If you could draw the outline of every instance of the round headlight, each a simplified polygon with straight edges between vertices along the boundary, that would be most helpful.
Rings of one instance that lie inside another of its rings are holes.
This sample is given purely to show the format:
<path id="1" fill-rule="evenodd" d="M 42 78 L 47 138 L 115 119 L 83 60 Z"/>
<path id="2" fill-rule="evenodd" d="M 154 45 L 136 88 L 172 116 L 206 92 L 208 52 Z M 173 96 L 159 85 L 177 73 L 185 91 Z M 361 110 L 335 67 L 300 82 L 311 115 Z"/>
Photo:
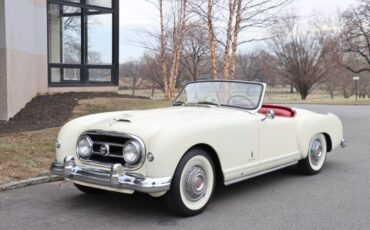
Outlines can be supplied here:
<path id="1" fill-rule="evenodd" d="M 80 138 L 77 144 L 77 152 L 80 157 L 84 158 L 88 158 L 91 154 L 93 150 L 93 143 L 90 137 L 86 136 L 84 136 Z"/>
<path id="2" fill-rule="evenodd" d="M 141 146 L 139 142 L 135 140 L 130 140 L 124 145 L 123 150 L 123 157 L 127 164 L 132 165 L 136 164 L 141 160 L 142 152 Z"/>

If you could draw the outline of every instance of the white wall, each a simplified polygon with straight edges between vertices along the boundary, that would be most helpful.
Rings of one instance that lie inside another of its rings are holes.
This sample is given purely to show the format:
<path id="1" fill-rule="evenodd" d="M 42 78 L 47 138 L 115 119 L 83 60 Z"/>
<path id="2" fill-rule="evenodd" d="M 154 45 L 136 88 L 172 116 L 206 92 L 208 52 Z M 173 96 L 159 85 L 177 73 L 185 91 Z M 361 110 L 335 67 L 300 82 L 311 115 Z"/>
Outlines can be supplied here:
<path id="1" fill-rule="evenodd" d="M 6 52 L 5 45 L 6 47 L 5 40 L 5 23 L 4 4 L 4 0 L 0 0 L 0 120 L 5 120 L 8 118 L 7 113 L 7 85 L 6 64 Z"/>
<path id="2" fill-rule="evenodd" d="M 8 118 L 12 117 L 24 107 L 26 103 L 39 93 L 47 92 L 47 17 L 46 0 L 3 0 L 5 3 L 6 50 L 7 96 L 7 112 Z"/>
<path id="3" fill-rule="evenodd" d="M 17 114 L 35 95 L 51 92 L 86 91 L 117 91 L 119 87 L 92 87 L 52 88 L 48 88 L 47 53 L 47 0 L 0 0 L 0 120 L 7 120 Z"/>
<path id="4" fill-rule="evenodd" d="M 4 5 L 4 0 L 0 0 L 0 48 L 5 48 L 5 18 L 4 14 L 5 16 Z"/>

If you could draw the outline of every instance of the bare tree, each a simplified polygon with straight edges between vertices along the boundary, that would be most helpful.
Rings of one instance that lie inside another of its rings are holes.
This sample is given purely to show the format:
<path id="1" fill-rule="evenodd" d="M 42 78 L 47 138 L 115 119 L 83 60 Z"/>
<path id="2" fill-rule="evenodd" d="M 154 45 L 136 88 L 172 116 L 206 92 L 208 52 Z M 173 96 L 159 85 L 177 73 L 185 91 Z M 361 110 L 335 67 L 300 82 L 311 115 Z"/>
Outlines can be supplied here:
<path id="1" fill-rule="evenodd" d="M 140 87 L 140 86 L 142 82 L 142 78 L 140 78 L 140 69 L 142 65 L 141 61 L 139 60 L 134 60 L 132 59 L 120 65 L 120 78 L 123 79 L 128 79 L 132 81 L 131 86 L 132 92 L 132 96 L 136 95 L 135 94 L 136 88 Z"/>
<path id="2" fill-rule="evenodd" d="M 343 52 L 345 53 L 354 55 L 358 59 L 362 62 L 357 62 L 355 66 L 350 63 L 346 62 L 342 63 L 347 69 L 356 74 L 363 72 L 370 72 L 370 26 L 369 28 L 370 20 L 370 0 L 360 0 L 360 5 L 355 8 L 351 8 L 342 14 L 342 40 Z"/>
<path id="3" fill-rule="evenodd" d="M 200 18 L 202 20 L 207 23 L 208 28 L 211 64 L 211 73 L 212 79 L 216 79 L 218 77 L 217 72 L 217 64 L 220 60 L 222 64 L 222 74 L 224 79 L 236 79 L 236 60 L 237 50 L 240 45 L 249 42 L 259 40 L 259 38 L 240 39 L 240 33 L 251 28 L 265 28 L 270 25 L 278 17 L 277 14 L 282 8 L 294 0 L 192 0 L 192 9 Z M 217 47 L 222 47 L 222 50 L 217 51 Z M 219 52 L 220 59 L 217 57 Z"/>
<path id="4" fill-rule="evenodd" d="M 145 53 L 141 59 L 141 66 L 139 72 L 141 77 L 146 80 L 149 81 L 153 82 L 155 88 L 159 88 L 160 89 L 164 92 L 165 91 L 165 87 L 164 82 L 162 76 L 162 72 L 160 55 L 156 54 L 153 54 Z"/>
<path id="5" fill-rule="evenodd" d="M 273 71 L 273 67 L 275 62 L 274 57 L 264 51 L 256 51 L 246 54 L 238 54 L 236 60 L 236 69 L 238 73 L 238 79 L 250 81 L 260 81 L 268 83 L 269 85 L 273 85 L 277 84 L 278 80 L 278 75 Z"/>
<path id="6" fill-rule="evenodd" d="M 164 89 L 165 95 L 168 99 L 172 99 L 174 95 L 179 71 L 180 59 L 182 54 L 183 42 L 188 16 L 188 1 L 186 0 L 166 1 L 166 3 L 171 4 L 166 9 L 169 11 L 170 23 L 165 23 L 164 2 L 163 0 L 158 0 L 159 9 L 160 17 L 160 51 L 162 71 L 162 76 L 164 85 Z M 166 31 L 171 29 L 171 44 L 172 49 L 170 50 L 167 49 L 168 43 Z M 168 70 L 168 65 L 167 60 L 169 51 L 172 58 L 169 68 L 169 73 Z"/>
<path id="7" fill-rule="evenodd" d="M 289 17 L 273 27 L 272 29 L 272 40 L 270 44 L 271 49 L 276 58 L 278 64 L 277 69 L 290 83 L 292 83 L 300 94 L 302 100 L 305 100 L 317 84 L 323 82 L 331 68 L 328 61 L 327 56 L 332 47 L 332 41 L 313 29 L 309 30 L 302 30 L 297 23 L 296 17 Z"/>
<path id="8" fill-rule="evenodd" d="M 213 79 L 217 79 L 217 54 L 215 42 L 215 33 L 213 23 L 213 19 L 214 15 L 213 12 L 214 4 L 214 0 L 208 0 L 207 11 L 207 24 L 208 28 L 209 44 L 210 51 L 211 67 L 211 78 Z"/>
<path id="9" fill-rule="evenodd" d="M 225 39 L 217 39 L 224 46 L 223 69 L 223 79 L 236 79 L 236 58 L 238 45 L 264 38 L 253 38 L 241 40 L 239 34 L 242 32 L 251 28 L 264 28 L 269 26 L 276 21 L 278 17 L 277 14 L 281 9 L 293 0 L 228 0 L 227 23 L 225 30 Z"/>
<path id="10" fill-rule="evenodd" d="M 348 74 L 341 66 L 337 66 L 331 70 L 324 83 L 325 90 L 330 94 L 331 99 L 334 99 L 335 93 L 336 92 L 344 88 L 342 87 L 347 87 L 347 83 L 346 81 Z M 345 89 L 346 92 L 346 88 Z"/>
<path id="11" fill-rule="evenodd" d="M 208 41 L 207 30 L 205 27 L 198 23 L 192 23 L 187 26 L 186 32 L 184 38 L 183 52 L 183 56 L 180 60 L 182 65 L 185 77 L 190 81 L 194 81 L 198 80 L 200 76 L 210 72 L 205 68 L 208 64 L 209 60 L 208 57 L 210 50 L 208 45 Z"/>
<path id="12" fill-rule="evenodd" d="M 166 48 L 167 44 L 166 35 L 166 26 L 164 22 L 164 17 L 163 0 L 159 0 L 158 2 L 159 6 L 160 18 L 160 51 L 161 65 L 163 85 L 164 93 L 167 98 L 169 94 L 168 84 L 167 69 L 167 61 Z"/>

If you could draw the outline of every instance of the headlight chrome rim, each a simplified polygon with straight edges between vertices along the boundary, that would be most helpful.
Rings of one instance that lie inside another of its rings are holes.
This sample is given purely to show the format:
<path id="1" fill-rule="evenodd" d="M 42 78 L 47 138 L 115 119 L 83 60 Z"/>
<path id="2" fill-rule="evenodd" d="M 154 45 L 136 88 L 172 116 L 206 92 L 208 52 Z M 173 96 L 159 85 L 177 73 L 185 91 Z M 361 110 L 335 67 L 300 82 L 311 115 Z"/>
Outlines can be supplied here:
<path id="1" fill-rule="evenodd" d="M 82 135 L 78 140 L 77 142 L 76 151 L 79 157 L 81 157 L 83 159 L 87 159 L 92 155 L 93 151 L 93 143 L 92 139 L 88 136 L 86 135 Z M 86 140 L 89 149 L 88 153 L 84 154 L 85 153 L 81 153 L 81 149 L 80 144 L 82 140 Z"/>
<path id="2" fill-rule="evenodd" d="M 126 163 L 125 167 L 134 167 L 142 161 L 143 155 L 143 149 L 139 141 L 138 141 L 134 139 L 131 139 L 127 141 L 123 147 L 122 151 L 122 155 Z M 134 160 L 129 160 L 128 157 L 125 152 L 126 148 L 130 145 L 134 147 L 136 151 L 137 152 Z"/>

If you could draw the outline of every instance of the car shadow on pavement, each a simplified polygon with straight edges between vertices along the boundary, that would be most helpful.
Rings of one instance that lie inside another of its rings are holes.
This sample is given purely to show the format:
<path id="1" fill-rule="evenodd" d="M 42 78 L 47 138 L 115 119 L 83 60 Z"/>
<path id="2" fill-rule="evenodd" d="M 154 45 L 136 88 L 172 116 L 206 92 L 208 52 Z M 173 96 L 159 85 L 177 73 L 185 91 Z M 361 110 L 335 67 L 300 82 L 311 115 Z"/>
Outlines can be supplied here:
<path id="1" fill-rule="evenodd" d="M 119 193 L 102 191 L 102 194 L 87 194 L 81 193 L 76 189 L 77 195 L 69 196 L 65 202 L 81 209 L 94 213 L 104 215 L 108 213 L 110 218 L 121 218 L 123 214 L 125 216 L 138 215 L 143 218 L 156 219 L 160 218 L 160 225 L 172 225 L 170 220 L 176 218 L 166 207 L 163 198 L 155 198 L 146 194 L 136 193 L 129 195 Z M 296 177 L 303 177 L 296 169 L 295 166 L 274 172 L 238 183 L 231 186 L 225 186 L 221 184 L 216 186 L 216 190 L 213 198 L 210 203 L 209 208 L 211 210 L 213 206 L 217 206 L 230 199 L 240 199 L 240 196 L 247 197 L 255 192 L 275 186 L 285 180 Z"/>

